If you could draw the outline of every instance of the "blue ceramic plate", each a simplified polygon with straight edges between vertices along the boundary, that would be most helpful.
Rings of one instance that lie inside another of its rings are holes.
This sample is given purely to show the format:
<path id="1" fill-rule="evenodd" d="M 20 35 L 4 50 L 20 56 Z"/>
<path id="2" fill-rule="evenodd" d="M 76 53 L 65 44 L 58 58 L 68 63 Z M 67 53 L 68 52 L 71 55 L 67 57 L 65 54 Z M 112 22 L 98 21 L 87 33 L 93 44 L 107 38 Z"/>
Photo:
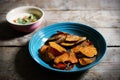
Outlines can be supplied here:
<path id="1" fill-rule="evenodd" d="M 101 34 L 99 32 L 92 28 L 86 25 L 85 25 L 78 23 L 69 22 L 66 22 L 62 23 L 58 23 L 47 26 L 45 28 L 38 30 L 39 31 L 35 33 L 31 39 L 29 43 L 29 50 L 30 54 L 35 61 L 42 66 L 48 69 L 60 72 L 74 72 L 86 70 L 98 64 L 101 60 L 105 54 L 106 48 L 106 44 L 105 40 Z M 74 66 L 74 68 L 70 70 L 62 70 L 51 67 L 50 65 L 45 62 L 39 57 L 39 53 L 38 51 L 41 47 L 46 41 L 49 38 L 54 34 L 56 34 L 56 31 L 61 31 L 66 32 L 68 33 L 77 35 L 82 36 L 86 36 L 87 38 L 88 39 L 94 44 L 97 49 L 98 53 L 97 58 L 94 62 L 88 65 L 83 67 L 84 66 Z"/>

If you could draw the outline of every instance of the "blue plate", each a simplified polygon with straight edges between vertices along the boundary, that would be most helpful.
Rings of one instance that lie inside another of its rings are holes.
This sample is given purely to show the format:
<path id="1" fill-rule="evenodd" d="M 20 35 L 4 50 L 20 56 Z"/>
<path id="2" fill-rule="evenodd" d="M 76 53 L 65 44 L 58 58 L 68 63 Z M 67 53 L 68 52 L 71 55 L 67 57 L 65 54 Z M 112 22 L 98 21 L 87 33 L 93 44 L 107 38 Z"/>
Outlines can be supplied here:
<path id="1" fill-rule="evenodd" d="M 48 69 L 60 72 L 74 72 L 86 70 L 98 64 L 101 60 L 105 54 L 106 50 L 106 42 L 102 35 L 99 32 L 92 28 L 86 25 L 85 25 L 78 23 L 68 22 L 64 22 L 62 23 L 58 23 L 47 26 L 44 28 L 37 31 L 30 40 L 29 45 L 29 50 L 30 54 L 35 61 L 42 66 L 43 66 Z M 86 66 L 74 66 L 74 68 L 70 70 L 62 70 L 51 67 L 50 65 L 45 62 L 39 57 L 39 53 L 38 51 L 41 47 L 46 41 L 49 38 L 54 34 L 56 34 L 56 31 L 61 31 L 66 32 L 68 33 L 77 35 L 82 36 L 86 36 L 87 38 L 88 39 L 94 44 L 97 49 L 98 53 L 97 58 L 94 62 Z"/>

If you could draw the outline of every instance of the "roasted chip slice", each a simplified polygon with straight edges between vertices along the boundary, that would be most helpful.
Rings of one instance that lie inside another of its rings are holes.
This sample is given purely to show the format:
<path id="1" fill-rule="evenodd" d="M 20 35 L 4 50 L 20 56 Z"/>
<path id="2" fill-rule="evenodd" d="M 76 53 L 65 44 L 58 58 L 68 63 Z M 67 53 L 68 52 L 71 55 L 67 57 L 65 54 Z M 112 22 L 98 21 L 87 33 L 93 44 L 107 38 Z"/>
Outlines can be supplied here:
<path id="1" fill-rule="evenodd" d="M 89 58 L 80 58 L 79 61 L 80 65 L 83 65 L 84 66 L 89 64 L 93 62 L 95 60 L 93 60 Z"/>
<path id="2" fill-rule="evenodd" d="M 76 54 L 72 52 L 70 52 L 70 55 L 68 61 L 70 61 L 72 63 L 77 63 L 78 61 L 76 57 Z"/>
<path id="3" fill-rule="evenodd" d="M 50 47 L 51 47 L 57 50 L 57 51 L 62 53 L 68 51 L 66 49 L 55 42 L 49 42 Z"/>
<path id="4" fill-rule="evenodd" d="M 91 44 L 91 42 L 87 40 L 83 41 L 83 42 L 76 45 L 75 47 L 71 48 L 71 52 L 78 53 L 79 53 L 79 48 L 82 47 L 87 46 Z"/>
<path id="5" fill-rule="evenodd" d="M 80 37 L 80 39 L 74 44 L 77 44 L 81 42 L 86 40 L 86 37 Z"/>
<path id="6" fill-rule="evenodd" d="M 67 47 L 72 46 L 73 46 L 80 43 L 81 42 L 86 40 L 86 37 L 79 37 L 79 40 L 77 41 L 66 41 L 59 43 L 63 46 L 69 46 Z M 71 36 L 71 38 L 72 38 L 72 37 Z"/>
<path id="7" fill-rule="evenodd" d="M 54 57 L 53 53 L 49 52 L 48 53 L 47 52 L 48 56 L 50 59 L 51 60 L 55 59 L 55 55 Z"/>
<path id="8" fill-rule="evenodd" d="M 53 35 L 52 37 L 47 40 L 47 42 L 53 41 L 57 43 L 61 43 L 62 42 L 66 39 L 67 33 L 58 31 L 57 34 Z"/>
<path id="9" fill-rule="evenodd" d="M 59 56 L 54 59 L 54 63 L 58 63 L 68 61 L 69 55 L 68 53 L 63 53 L 63 54 Z"/>
<path id="10" fill-rule="evenodd" d="M 59 44 L 63 46 L 69 46 L 67 47 L 72 46 L 76 43 L 73 43 L 63 42 Z"/>
<path id="11" fill-rule="evenodd" d="M 42 54 L 45 53 L 46 49 L 47 51 L 48 45 L 43 45 L 39 51 L 41 55 Z"/>
<path id="12" fill-rule="evenodd" d="M 65 40 L 70 42 L 74 42 L 80 40 L 80 37 L 76 35 L 70 34 L 68 34 Z"/>
<path id="13" fill-rule="evenodd" d="M 89 40 L 86 40 L 82 42 L 80 46 L 85 47 L 83 46 L 93 45 Z"/>
<path id="14" fill-rule="evenodd" d="M 92 57 L 96 55 L 97 54 L 97 50 L 96 49 L 93 45 L 88 45 L 90 46 L 80 47 L 79 46 L 79 51 L 83 54 L 88 57 Z"/>
<path id="15" fill-rule="evenodd" d="M 64 54 L 60 52 L 53 48 L 49 46 L 48 51 L 48 53 L 52 53 L 52 55 L 54 55 L 56 57 L 62 54 Z"/>

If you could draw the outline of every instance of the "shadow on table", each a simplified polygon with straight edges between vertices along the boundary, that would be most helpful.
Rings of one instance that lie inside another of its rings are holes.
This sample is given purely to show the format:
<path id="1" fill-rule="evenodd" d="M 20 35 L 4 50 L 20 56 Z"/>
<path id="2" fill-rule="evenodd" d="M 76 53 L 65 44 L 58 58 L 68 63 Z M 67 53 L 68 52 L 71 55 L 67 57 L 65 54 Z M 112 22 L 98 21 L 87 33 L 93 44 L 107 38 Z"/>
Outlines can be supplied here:
<path id="1" fill-rule="evenodd" d="M 42 67 L 33 60 L 29 54 L 28 48 L 27 47 L 23 47 L 17 54 L 15 60 L 15 65 L 16 71 L 23 79 L 28 80 L 42 80 L 40 79 L 45 80 L 65 80 L 63 79 L 68 80 L 76 80 L 80 79 L 84 76 L 87 71 L 82 72 L 70 73 L 62 73 L 51 71 L 47 69 Z"/>
<path id="2" fill-rule="evenodd" d="M 0 40 L 8 40 L 22 36 L 26 35 L 28 33 L 24 33 L 14 30 L 13 27 L 12 29 L 10 25 L 7 21 L 3 21 L 1 22 L 0 23 Z"/>

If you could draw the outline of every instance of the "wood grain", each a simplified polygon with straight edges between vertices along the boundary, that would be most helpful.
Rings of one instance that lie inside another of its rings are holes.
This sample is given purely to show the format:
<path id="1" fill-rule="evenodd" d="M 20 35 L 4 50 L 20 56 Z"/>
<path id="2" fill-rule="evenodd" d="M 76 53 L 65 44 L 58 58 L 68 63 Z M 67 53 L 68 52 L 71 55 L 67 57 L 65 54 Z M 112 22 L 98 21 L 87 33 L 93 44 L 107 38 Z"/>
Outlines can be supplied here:
<path id="1" fill-rule="evenodd" d="M 42 80 L 40 79 L 46 80 L 50 80 L 48 79 L 55 80 L 105 80 L 120 80 L 120 29 L 120 0 L 0 0 L 0 8 L 1 6 L 0 13 L 0 80 Z M 29 54 L 28 47 L 29 40 L 30 40 L 34 33 L 40 29 L 45 27 L 48 25 L 53 24 L 58 22 L 77 22 L 85 24 L 90 26 L 99 31 L 104 37 L 107 43 L 107 49 L 106 54 L 100 63 L 95 66 L 89 70 L 77 73 L 67 74 L 53 72 L 46 69 L 42 67 L 33 60 Z M 43 9 L 45 13 L 44 19 L 42 23 L 36 31 L 27 34 L 23 33 L 13 30 L 6 20 L 6 13 L 12 9 L 21 6 L 35 6 L 39 7 Z"/>
<path id="2" fill-rule="evenodd" d="M 57 22 L 61 22 L 70 21 L 77 22 L 89 25 L 95 27 L 108 27 L 117 28 L 119 27 L 120 29 L 120 12 L 119 10 L 113 11 L 103 11 L 105 10 L 98 11 L 94 10 L 96 11 L 92 10 L 94 11 L 89 11 L 85 10 L 87 11 L 45 11 L 45 13 L 44 22 L 46 21 L 47 23 L 47 25 L 53 23 Z M 1 14 L 0 19 L 0 24 L 5 21 L 6 21 L 6 13 L 1 13 L 0 16 Z M 46 23 L 42 23 L 44 24 Z"/>
<path id="3" fill-rule="evenodd" d="M 51 22 L 57 22 L 70 21 L 77 22 L 89 25 L 95 27 L 110 27 L 115 28 L 120 27 L 120 11 L 107 11 L 101 10 L 103 11 L 45 11 L 45 17 L 46 21 L 50 23 Z"/>
<path id="4" fill-rule="evenodd" d="M 2 5 L 0 5 L 2 8 L 0 10 L 1 13 L 4 12 L 10 11 L 9 10 L 14 8 L 16 7 L 30 5 L 39 7 L 45 10 L 102 10 L 100 9 L 105 10 L 120 10 L 119 3 L 120 5 L 120 0 L 18 0 L 20 1 L 16 0 L 0 0 L 0 4 Z"/>
<path id="5" fill-rule="evenodd" d="M 47 26 L 48 25 L 59 22 L 77 22 L 88 25 L 99 31 L 105 38 L 107 42 L 107 45 L 110 46 L 120 46 L 120 35 L 119 37 L 120 33 L 120 11 L 45 11 L 45 16 L 43 21 L 39 28 L 40 29 Z M 27 43 L 30 39 L 34 33 L 35 32 L 28 34 L 24 34 L 11 30 L 10 24 L 9 26 L 5 19 L 5 14 L 1 14 L 1 17 L 0 15 L 1 20 L 0 21 L 1 21 L 0 25 L 1 25 L 0 29 L 0 33 L 3 33 L 1 34 L 0 35 L 0 46 L 5 45 L 3 46 L 12 45 L 21 46 Z M 5 32 L 7 33 L 4 33 Z"/>
<path id="6" fill-rule="evenodd" d="M 43 79 L 42 77 L 46 77 L 44 78 L 47 79 L 51 78 L 52 80 L 56 79 L 60 80 L 61 78 L 59 74 L 60 79 L 57 78 L 59 77 L 51 77 L 54 76 L 59 76 L 51 72 L 46 70 L 39 65 L 35 62 L 34 61 L 29 54 L 28 47 L 0 47 L 0 66 L 0 79 L 9 80 L 10 78 L 20 80 L 27 79 L 32 80 L 33 78 L 38 79 L 42 78 Z M 80 73 L 75 73 L 74 76 L 76 79 L 74 80 L 79 80 L 84 79 L 84 80 L 88 79 L 99 80 L 119 80 L 120 76 L 119 77 L 120 71 L 120 59 L 119 61 L 120 53 L 120 47 L 118 48 L 108 48 L 105 56 L 100 63 L 87 71 Z M 70 80 L 74 77 L 68 77 L 65 79 L 69 80 L 70 78 Z M 48 75 L 46 75 L 46 73 L 51 73 Z M 63 77 L 65 78 L 65 76 L 61 76 Z M 25 77 L 20 77 L 23 76 Z M 49 78 L 46 78 L 47 77 Z"/>

